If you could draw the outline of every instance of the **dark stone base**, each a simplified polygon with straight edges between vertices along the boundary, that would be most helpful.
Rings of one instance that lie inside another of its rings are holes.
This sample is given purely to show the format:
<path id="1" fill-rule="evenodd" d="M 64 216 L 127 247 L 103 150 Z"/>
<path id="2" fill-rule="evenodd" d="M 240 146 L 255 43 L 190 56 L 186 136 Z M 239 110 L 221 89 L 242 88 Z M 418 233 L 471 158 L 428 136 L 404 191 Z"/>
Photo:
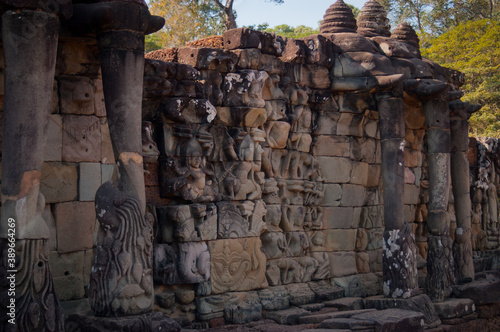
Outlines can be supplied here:
<path id="1" fill-rule="evenodd" d="M 181 330 L 181 326 L 174 320 L 158 312 L 133 316 L 115 317 L 99 317 L 87 315 L 75 314 L 67 316 L 65 324 L 66 332 L 143 332 L 147 331 L 156 332 L 161 332 L 166 331 L 177 332 Z"/>
<path id="2" fill-rule="evenodd" d="M 379 310 L 383 310 L 392 308 L 396 308 L 424 313 L 424 318 L 427 328 L 432 328 L 442 324 L 436 312 L 433 304 L 430 298 L 424 294 L 420 295 L 414 296 L 406 299 L 398 298 L 387 298 L 380 296 L 368 297 L 364 299 L 365 309 L 373 308 Z"/>
<path id="3" fill-rule="evenodd" d="M 476 306 L 496 303 L 500 301 L 500 272 L 496 271 L 490 271 L 476 274 L 476 280 L 464 285 L 457 285 L 453 287 L 453 293 L 456 297 L 463 298 L 469 298 L 473 300 Z"/>

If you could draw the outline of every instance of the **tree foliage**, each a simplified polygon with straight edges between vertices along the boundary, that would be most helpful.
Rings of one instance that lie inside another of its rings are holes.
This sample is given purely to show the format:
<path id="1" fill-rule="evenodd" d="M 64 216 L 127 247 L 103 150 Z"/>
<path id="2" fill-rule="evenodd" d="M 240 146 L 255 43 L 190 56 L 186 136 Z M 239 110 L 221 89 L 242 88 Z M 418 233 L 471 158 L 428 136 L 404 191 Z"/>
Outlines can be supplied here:
<path id="1" fill-rule="evenodd" d="M 472 135 L 479 136 L 500 137 L 500 47 L 500 21 L 486 19 L 477 21 L 469 21 L 461 24 L 431 41 L 432 46 L 422 50 L 422 55 L 446 67 L 456 69 L 466 73 L 466 84 L 461 88 L 467 93 L 462 100 L 477 104 L 485 105 L 480 111 L 472 116 L 470 120 Z"/>
<path id="2" fill-rule="evenodd" d="M 302 25 L 296 27 L 292 27 L 286 24 L 282 24 L 277 26 L 273 28 L 268 28 L 264 30 L 270 33 L 274 33 L 280 36 L 297 39 L 306 37 L 310 35 L 319 33 L 319 29 L 314 30 L 313 28 Z"/>
<path id="3" fill-rule="evenodd" d="M 165 27 L 155 34 L 147 36 L 146 41 L 146 50 L 150 51 L 154 49 L 183 46 L 186 42 L 205 37 L 222 33 L 225 30 L 220 9 L 212 3 L 195 0 L 150 0 L 149 5 L 151 13 L 165 18 L 166 22 Z"/>
<path id="4" fill-rule="evenodd" d="M 500 11 L 500 7 L 497 0 L 378 0 L 388 11 L 392 26 L 405 22 L 411 24 L 415 29 L 421 33 L 435 37 L 461 24 L 471 20 L 494 19 L 499 19 Z"/>
<path id="5" fill-rule="evenodd" d="M 149 7 L 152 14 L 164 17 L 166 21 L 164 28 L 155 34 L 146 37 L 146 50 L 151 51 L 157 49 L 168 47 L 178 47 L 182 46 L 187 42 L 197 39 L 213 35 L 218 35 L 229 29 L 236 28 L 236 19 L 237 15 L 233 8 L 234 0 L 149 0 Z M 277 4 L 282 4 L 285 0 L 265 0 Z M 264 30 L 266 27 L 260 27 Z"/>

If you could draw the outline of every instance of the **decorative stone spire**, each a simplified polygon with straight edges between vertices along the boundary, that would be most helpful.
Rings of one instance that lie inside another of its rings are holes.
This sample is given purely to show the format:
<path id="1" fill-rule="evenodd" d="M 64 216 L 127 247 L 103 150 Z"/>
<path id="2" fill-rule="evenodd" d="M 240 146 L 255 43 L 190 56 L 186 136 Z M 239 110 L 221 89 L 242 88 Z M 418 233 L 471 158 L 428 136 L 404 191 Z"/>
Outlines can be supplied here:
<path id="1" fill-rule="evenodd" d="M 329 33 L 352 32 L 356 32 L 357 28 L 356 19 L 355 19 L 351 8 L 342 0 L 338 0 L 328 8 L 321 23 L 320 28 L 320 33 Z"/>
<path id="2" fill-rule="evenodd" d="M 404 22 L 403 22 L 396 27 L 392 33 L 391 38 L 404 42 L 413 46 L 419 49 L 419 39 L 415 31 L 408 23 Z"/>
<path id="3" fill-rule="evenodd" d="M 370 0 L 365 3 L 358 16 L 358 33 L 367 37 L 371 37 L 382 36 L 390 37 L 390 27 L 389 22 L 386 11 L 383 6 L 379 4 L 376 0 Z"/>

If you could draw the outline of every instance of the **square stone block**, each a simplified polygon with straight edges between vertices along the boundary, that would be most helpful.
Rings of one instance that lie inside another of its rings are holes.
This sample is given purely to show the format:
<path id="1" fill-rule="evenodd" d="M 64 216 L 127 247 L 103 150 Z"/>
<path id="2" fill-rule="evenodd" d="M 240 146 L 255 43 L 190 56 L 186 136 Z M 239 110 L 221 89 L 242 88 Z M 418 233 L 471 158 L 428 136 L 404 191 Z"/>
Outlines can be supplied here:
<path id="1" fill-rule="evenodd" d="M 322 105 L 319 107 L 313 107 L 314 110 L 319 113 L 316 121 L 317 125 L 316 129 L 313 133 L 313 135 L 336 135 L 337 131 L 337 124 L 340 118 L 340 113 L 336 109 L 336 105 L 333 100 L 333 102 L 329 102 L 325 103 L 326 105 Z M 326 111 L 318 111 L 317 108 L 326 108 Z M 330 97 L 329 101 L 333 99 Z"/>
<path id="2" fill-rule="evenodd" d="M 52 275 L 54 278 L 67 276 L 70 275 L 83 275 L 84 271 L 84 261 L 85 251 L 80 251 L 69 253 L 60 253 L 53 251 L 49 255 L 49 262 Z"/>
<path id="3" fill-rule="evenodd" d="M 355 206 L 355 207 L 364 205 L 366 191 L 364 187 L 359 185 L 349 184 L 345 184 L 341 186 L 343 191 L 342 198 L 340 204 L 342 206 Z"/>
<path id="4" fill-rule="evenodd" d="M 85 296 L 84 284 L 82 275 L 69 275 L 61 277 L 53 277 L 54 286 L 60 301 L 78 300 L 84 298 Z"/>
<path id="5" fill-rule="evenodd" d="M 65 203 L 60 203 L 55 205 L 54 213 L 57 227 L 58 251 L 60 253 L 65 253 L 84 250 L 91 249 L 94 243 L 94 236 L 96 221 L 94 202 L 69 202 Z"/>
<path id="6" fill-rule="evenodd" d="M 80 76 L 60 76 L 59 81 L 61 112 L 63 114 L 67 114 L 90 115 L 94 114 L 94 87 L 91 81 L 88 77 Z"/>
<path id="7" fill-rule="evenodd" d="M 47 203 L 55 203 L 76 200 L 78 195 L 77 189 L 78 183 L 78 175 L 76 166 L 62 164 L 55 162 L 48 163 L 43 163 L 40 187 L 41 194 L 43 194 Z"/>
<path id="8" fill-rule="evenodd" d="M 61 115 L 55 114 L 50 114 L 49 119 L 47 133 L 47 139 L 45 149 L 44 157 L 44 161 L 61 161 L 62 157 L 62 142 L 63 130 L 62 119 Z"/>
<path id="9" fill-rule="evenodd" d="M 211 281 L 213 294 L 218 294 L 230 291 L 246 291 L 256 289 L 264 288 L 268 286 L 265 273 L 266 271 L 266 258 L 261 249 L 262 244 L 260 238 L 246 238 L 244 239 L 228 239 L 212 241 L 208 243 L 211 259 Z"/>
<path id="10" fill-rule="evenodd" d="M 352 228 L 355 226 L 354 219 L 354 207 L 323 207 L 323 218 L 326 228 L 336 229 L 343 228 Z"/>
<path id="11" fill-rule="evenodd" d="M 337 135 L 343 136 L 344 135 L 351 136 L 362 137 L 364 132 L 363 130 L 364 124 L 364 115 L 362 114 L 345 113 L 341 113 L 340 118 L 337 125 Z"/>
<path id="12" fill-rule="evenodd" d="M 420 191 L 420 188 L 414 185 L 410 184 L 405 184 L 404 187 L 404 204 L 409 204 L 414 205 L 418 204 Z"/>
<path id="13" fill-rule="evenodd" d="M 356 260 L 354 252 L 332 252 L 328 253 L 330 261 L 330 277 L 339 277 L 357 274 L 358 273 L 356 265 Z"/>
<path id="14" fill-rule="evenodd" d="M 328 183 L 346 183 L 350 182 L 351 176 L 352 167 L 352 163 L 349 159 L 345 158 L 337 157 L 318 157 L 320 168 L 323 176 Z"/>
<path id="15" fill-rule="evenodd" d="M 114 164 L 100 164 L 101 166 L 101 184 L 112 180 L 114 174 L 116 173 L 117 176 L 117 172 L 116 165 Z"/>
<path id="16" fill-rule="evenodd" d="M 80 163 L 79 168 L 80 172 L 79 181 L 79 201 L 94 201 L 96 192 L 101 184 L 101 163 Z"/>
<path id="17" fill-rule="evenodd" d="M 316 140 L 313 146 L 313 155 L 318 156 L 324 156 L 345 157 L 349 157 L 350 151 L 350 145 L 348 137 L 340 136 L 334 136 L 320 135 L 316 137 Z"/>
<path id="18" fill-rule="evenodd" d="M 358 162 L 353 162 L 353 168 L 351 174 L 351 181 L 350 183 L 354 184 L 358 184 L 366 187 L 368 186 L 369 170 L 369 165 L 368 163 Z"/>
<path id="19" fill-rule="evenodd" d="M 323 200 L 323 206 L 339 206 L 341 197 L 342 197 L 342 189 L 340 185 L 338 184 L 325 184 L 325 194 Z"/>
<path id="20" fill-rule="evenodd" d="M 356 234 L 357 230 L 353 229 L 328 229 L 325 231 L 326 235 L 326 240 L 324 244 L 328 251 L 339 251 L 341 250 L 346 251 L 350 251 L 355 250 L 356 238 Z"/>
<path id="21" fill-rule="evenodd" d="M 99 162 L 101 159 L 101 126 L 98 118 L 93 116 L 63 115 L 63 161 L 74 162 L 79 162 L 83 161 L 92 162 Z"/>

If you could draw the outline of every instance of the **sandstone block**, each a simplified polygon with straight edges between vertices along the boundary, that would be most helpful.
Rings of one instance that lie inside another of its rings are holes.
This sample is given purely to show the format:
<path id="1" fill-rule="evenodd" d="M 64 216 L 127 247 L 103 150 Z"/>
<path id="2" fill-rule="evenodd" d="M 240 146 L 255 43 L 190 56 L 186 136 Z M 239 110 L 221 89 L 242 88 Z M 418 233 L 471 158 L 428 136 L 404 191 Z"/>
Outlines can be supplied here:
<path id="1" fill-rule="evenodd" d="M 101 179 L 101 163 L 79 163 L 79 201 L 94 201 L 96 191 L 100 186 L 102 182 Z"/>
<path id="2" fill-rule="evenodd" d="M 85 251 L 80 251 L 69 253 L 64 253 L 60 254 L 56 252 L 52 251 L 50 254 L 49 261 L 51 272 L 54 277 L 62 277 L 66 276 L 71 275 L 83 276 L 84 270 L 84 261 Z"/>
<path id="3" fill-rule="evenodd" d="M 49 117 L 49 121 L 47 131 L 47 140 L 45 148 L 44 161 L 62 161 L 62 146 L 63 128 L 62 119 L 61 115 L 55 114 L 51 114 Z"/>
<path id="4" fill-rule="evenodd" d="M 329 251 L 336 251 L 341 250 L 350 251 L 355 250 L 356 238 L 356 234 L 357 230 L 353 229 L 328 229 L 325 231 L 326 235 L 326 241 L 325 245 Z"/>
<path id="5" fill-rule="evenodd" d="M 344 276 L 333 278 L 331 281 L 336 285 L 343 288 L 345 292 L 345 297 L 366 297 L 367 292 L 364 286 L 360 277 L 362 275 L 350 275 L 348 276 Z"/>
<path id="6" fill-rule="evenodd" d="M 385 231 L 381 228 L 375 228 L 366 230 L 368 237 L 367 251 L 368 250 L 374 250 L 382 248 L 383 232 Z"/>
<path id="7" fill-rule="evenodd" d="M 346 135 L 351 136 L 362 137 L 364 132 L 363 128 L 364 126 L 364 115 L 362 114 L 345 113 L 341 113 L 337 126 L 337 135 L 342 136 Z"/>
<path id="8" fill-rule="evenodd" d="M 291 38 L 288 38 L 283 52 L 281 58 L 282 61 L 292 63 L 303 63 L 306 61 L 307 51 L 307 47 L 303 40 L 299 40 Z"/>
<path id="9" fill-rule="evenodd" d="M 323 200 L 323 205 L 326 206 L 339 206 L 341 197 L 342 197 L 342 189 L 340 185 L 338 184 L 325 184 L 325 192 Z"/>
<path id="10" fill-rule="evenodd" d="M 377 104 L 372 94 L 365 92 L 363 93 L 348 93 L 342 94 L 335 96 L 340 112 L 345 113 L 352 113 L 363 114 L 367 111 L 376 110 L 377 108 Z"/>
<path id="11" fill-rule="evenodd" d="M 85 296 L 84 284 L 82 275 L 68 275 L 60 277 L 53 277 L 53 281 L 56 292 L 60 301 L 76 300 L 84 298 Z"/>
<path id="12" fill-rule="evenodd" d="M 237 28 L 226 31 L 223 35 L 223 40 L 224 48 L 230 50 L 242 48 L 261 48 L 261 44 L 259 32 L 246 28 Z"/>
<path id="13" fill-rule="evenodd" d="M 186 64 L 200 70 L 201 69 L 215 70 L 224 73 L 233 71 L 238 59 L 237 55 L 231 52 L 224 50 L 213 48 L 197 48 L 185 47 L 178 49 L 178 62 L 182 64 Z"/>
<path id="14" fill-rule="evenodd" d="M 355 252 L 332 252 L 328 253 L 330 261 L 330 276 L 336 278 L 334 277 L 339 277 L 356 274 L 357 272 L 355 257 Z M 343 286 L 338 284 L 336 285 L 341 287 Z M 346 296 L 351 296 L 353 295 L 348 295 L 346 292 Z"/>
<path id="15" fill-rule="evenodd" d="M 424 316 L 422 313 L 399 309 L 388 309 L 380 311 L 373 311 L 352 316 L 351 318 L 353 319 L 365 321 L 373 321 L 377 330 L 384 331 L 422 331 L 424 327 Z"/>
<path id="16" fill-rule="evenodd" d="M 369 163 L 377 163 L 377 152 L 379 152 L 380 148 L 377 143 L 374 139 L 366 138 L 358 138 L 354 137 L 350 139 L 351 147 L 350 158 L 354 160 Z"/>
<path id="17" fill-rule="evenodd" d="M 306 46 L 306 62 L 310 64 L 316 64 L 321 66 L 330 67 L 333 65 L 334 57 L 333 49 L 333 45 L 331 41 L 322 35 L 311 35 L 302 39 Z"/>
<path id="18" fill-rule="evenodd" d="M 336 135 L 337 131 L 337 124 L 340 118 L 340 114 L 333 109 L 330 108 L 325 111 L 319 111 L 316 122 L 317 125 L 313 133 L 315 135 Z"/>
<path id="19" fill-rule="evenodd" d="M 94 202 L 68 202 L 66 203 L 60 203 L 55 205 L 54 215 L 57 227 L 58 253 L 65 253 L 84 250 L 92 248 L 94 241 L 94 233 L 96 221 Z M 78 237 L 74 235 L 78 233 Z"/>
<path id="20" fill-rule="evenodd" d="M 117 165 L 111 164 L 101 164 L 101 184 L 105 183 L 106 182 L 111 181 L 111 180 L 116 171 L 117 173 L 116 166 Z"/>
<path id="21" fill-rule="evenodd" d="M 355 228 L 354 212 L 354 208 L 350 207 L 323 207 L 323 220 L 326 227 L 329 228 L 336 229 Z"/>
<path id="22" fill-rule="evenodd" d="M 342 184 L 342 198 L 340 204 L 342 206 L 360 206 L 364 205 L 365 201 L 365 197 L 366 191 L 364 187 L 362 186 L 351 184 Z"/>
<path id="23" fill-rule="evenodd" d="M 373 164 L 369 164 L 368 173 L 368 181 L 367 179 L 366 187 L 379 187 L 382 181 L 382 167 L 381 165 Z"/>
<path id="24" fill-rule="evenodd" d="M 371 206 L 367 207 L 361 207 L 360 216 L 360 227 L 365 228 L 379 228 L 383 227 L 383 206 Z"/>
<path id="25" fill-rule="evenodd" d="M 352 167 L 352 163 L 349 159 L 345 158 L 337 157 L 318 157 L 319 165 L 323 175 L 328 183 L 345 183 L 350 182 L 351 176 Z"/>
<path id="26" fill-rule="evenodd" d="M 347 53 L 341 53 L 336 55 L 333 70 L 334 77 L 359 77 L 383 75 L 389 75 L 395 73 L 391 62 L 389 58 L 378 53 L 358 52 L 349 52 Z"/>
<path id="27" fill-rule="evenodd" d="M 277 311 L 273 311 L 267 312 L 266 317 L 280 324 L 293 325 L 298 322 L 299 317 L 306 316 L 310 314 L 310 312 L 304 309 L 298 308 L 291 308 L 289 309 L 281 310 Z"/>
<path id="28" fill-rule="evenodd" d="M 363 301 L 361 297 L 345 297 L 341 298 L 325 302 L 324 303 L 326 307 L 331 307 L 339 309 L 339 311 L 346 311 L 359 310 L 364 309 L 364 305 Z"/>
<path id="29" fill-rule="evenodd" d="M 354 315 L 370 311 L 374 311 L 374 309 L 365 309 L 367 310 L 359 309 L 352 310 L 333 312 L 322 313 L 316 314 L 312 314 L 308 316 L 301 317 L 298 321 L 302 324 L 317 324 L 322 322 L 326 320 L 338 318 L 349 318 Z M 334 300 L 325 302 L 325 305 L 330 308 L 329 304 L 343 299 L 338 299 Z M 335 329 L 334 331 L 345 331 L 343 330 L 339 330 Z M 344 298 L 345 300 L 349 298 Z M 350 329 L 346 331 L 351 331 Z M 327 330 L 330 331 L 332 330 Z"/>
<path id="30" fill-rule="evenodd" d="M 348 137 L 336 136 L 318 135 L 313 145 L 313 155 L 318 156 L 348 157 L 349 157 L 350 153 L 350 145 Z"/>
<path id="31" fill-rule="evenodd" d="M 91 81 L 88 77 L 80 76 L 61 76 L 59 81 L 61 112 L 63 114 L 90 115 L 94 114 L 94 88 Z"/>
<path id="32" fill-rule="evenodd" d="M 351 174 L 351 181 L 350 183 L 354 184 L 358 184 L 363 186 L 368 187 L 369 170 L 370 166 L 368 163 L 358 162 L 353 162 L 353 168 Z"/>
<path id="33" fill-rule="evenodd" d="M 404 204 L 410 204 L 414 205 L 418 204 L 420 191 L 420 188 L 414 185 L 410 184 L 405 184 L 404 189 Z"/>
<path id="34" fill-rule="evenodd" d="M 76 166 L 64 165 L 60 163 L 43 163 L 40 187 L 41 194 L 43 194 L 47 203 L 55 203 L 75 200 L 78 196 L 77 188 L 78 184 L 78 175 Z"/>
<path id="35" fill-rule="evenodd" d="M 211 259 L 211 272 L 212 294 L 218 294 L 230 291 L 245 291 L 267 287 L 267 283 L 265 274 L 266 270 L 266 258 L 261 249 L 262 244 L 259 238 L 247 238 L 243 239 L 228 239 L 216 241 L 210 241 L 208 245 Z M 246 277 L 241 278 L 242 274 Z"/>
<path id="36" fill-rule="evenodd" d="M 314 302 L 316 296 L 314 292 L 309 288 L 307 284 L 303 283 L 298 284 L 290 284 L 285 286 L 289 294 L 290 304 L 296 306 L 298 306 Z"/>
<path id="37" fill-rule="evenodd" d="M 63 161 L 74 162 L 86 161 L 89 162 L 99 162 L 101 159 L 101 128 L 99 118 L 92 116 L 63 115 Z"/>
<path id="38" fill-rule="evenodd" d="M 442 319 L 459 318 L 468 315 L 472 314 L 476 308 L 473 300 L 464 298 L 462 299 L 457 299 L 452 298 L 444 300 L 446 301 L 434 303 L 434 307 L 439 317 Z"/>

